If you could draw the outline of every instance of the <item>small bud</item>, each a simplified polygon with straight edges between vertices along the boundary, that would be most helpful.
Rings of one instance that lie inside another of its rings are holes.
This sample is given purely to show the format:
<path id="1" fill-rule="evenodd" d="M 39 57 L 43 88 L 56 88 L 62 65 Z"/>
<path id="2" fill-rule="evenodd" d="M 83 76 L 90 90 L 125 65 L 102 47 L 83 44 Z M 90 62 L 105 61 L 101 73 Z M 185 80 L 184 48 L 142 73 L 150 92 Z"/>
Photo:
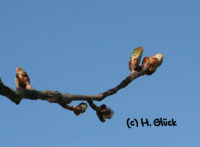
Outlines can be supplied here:
<path id="1" fill-rule="evenodd" d="M 132 54 L 130 58 L 133 65 L 135 61 L 134 59 L 136 58 L 139 65 L 140 61 L 140 60 L 142 56 L 143 51 L 143 47 L 139 47 L 134 49 Z"/>
<path id="2" fill-rule="evenodd" d="M 163 54 L 159 53 L 159 54 L 154 55 L 149 59 L 150 67 L 147 73 L 147 75 L 151 75 L 152 74 L 156 71 L 157 67 L 158 67 L 162 64 L 163 58 Z"/>
<path id="3" fill-rule="evenodd" d="M 22 87 L 26 87 L 27 84 L 30 84 L 30 79 L 27 74 L 21 67 L 17 67 L 16 70 L 16 78 L 19 80 L 16 80 L 18 81 L 14 80 L 19 83 L 17 84 L 16 82 L 17 88 L 18 90 L 20 86 L 21 87 L 20 90 Z"/>
<path id="4" fill-rule="evenodd" d="M 152 56 L 149 60 L 153 60 L 153 58 L 156 58 L 158 60 L 154 66 L 156 68 L 160 66 L 162 64 L 163 60 L 163 54 L 162 53 L 158 53 L 158 54 Z"/>
<path id="5" fill-rule="evenodd" d="M 74 112 L 77 116 L 81 114 L 82 113 L 84 113 L 87 108 L 87 104 L 85 103 L 81 103 L 76 107 L 76 111 L 75 109 Z"/>
<path id="6" fill-rule="evenodd" d="M 147 68 L 148 67 L 150 63 L 149 62 L 149 57 L 145 56 L 142 63 L 142 68 Z"/>
<path id="7" fill-rule="evenodd" d="M 139 65 L 141 57 L 142 57 L 143 49 L 142 47 L 137 47 L 139 48 L 134 49 L 132 55 L 130 57 L 129 68 L 131 72 L 134 71 L 138 71 L 140 69 Z"/>
<path id="8" fill-rule="evenodd" d="M 148 71 L 151 73 L 155 72 L 156 70 L 156 66 L 155 65 L 157 64 L 158 60 L 157 58 L 151 58 L 150 57 L 149 62 L 150 67 Z"/>
<path id="9" fill-rule="evenodd" d="M 86 103 L 80 103 L 82 104 L 78 104 L 80 105 L 82 109 L 82 113 L 84 113 L 86 111 L 87 107 L 88 107 Z"/>
<path id="10" fill-rule="evenodd" d="M 16 73 L 24 72 L 24 71 L 21 67 L 17 67 L 16 69 Z"/>
<path id="11" fill-rule="evenodd" d="M 111 119 L 114 114 L 114 111 L 112 109 L 108 108 L 106 108 L 106 112 L 103 114 L 103 118 L 106 119 Z"/>
<path id="12" fill-rule="evenodd" d="M 106 106 L 107 105 L 103 104 L 99 107 L 99 110 L 97 110 L 97 115 L 98 117 L 101 122 L 105 122 L 105 119 L 111 119 L 114 114 L 114 111 Z"/>
<path id="13" fill-rule="evenodd" d="M 20 80 L 23 78 L 22 73 L 24 73 L 24 71 L 21 67 L 17 67 L 16 70 L 16 76 L 19 76 L 17 78 Z"/>

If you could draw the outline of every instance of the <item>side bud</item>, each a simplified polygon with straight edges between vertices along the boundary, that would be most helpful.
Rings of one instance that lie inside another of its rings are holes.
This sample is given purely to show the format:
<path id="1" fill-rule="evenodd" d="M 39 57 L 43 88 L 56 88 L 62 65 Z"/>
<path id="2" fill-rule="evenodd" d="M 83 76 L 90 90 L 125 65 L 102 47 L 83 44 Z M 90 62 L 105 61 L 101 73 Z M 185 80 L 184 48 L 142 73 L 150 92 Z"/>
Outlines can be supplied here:
<path id="1" fill-rule="evenodd" d="M 21 67 L 17 67 L 16 70 L 16 76 L 15 81 L 17 88 L 17 90 L 24 88 L 26 88 L 26 85 L 30 84 L 30 80 L 27 74 Z"/>
<path id="2" fill-rule="evenodd" d="M 103 114 L 103 118 L 106 119 L 111 119 L 114 114 L 114 111 L 112 109 L 108 108 L 106 108 L 106 112 Z"/>
<path id="3" fill-rule="evenodd" d="M 81 103 L 75 108 L 74 112 L 77 116 L 80 115 L 80 114 L 85 112 L 87 108 L 87 104 L 85 103 Z"/>
<path id="4" fill-rule="evenodd" d="M 136 62 L 134 60 L 136 57 L 138 61 L 138 65 L 140 62 L 140 60 L 142 56 L 143 52 L 143 47 L 139 47 L 134 49 L 132 54 L 130 58 L 132 63 Z"/>
<path id="5" fill-rule="evenodd" d="M 19 81 L 21 84 L 25 85 L 30 83 L 30 80 L 26 72 L 20 67 L 16 68 L 16 77 Z"/>
<path id="6" fill-rule="evenodd" d="M 150 63 L 149 62 L 149 57 L 145 56 L 142 63 L 142 67 L 143 69 L 148 68 Z"/>
<path id="7" fill-rule="evenodd" d="M 105 119 L 111 119 L 114 114 L 114 111 L 106 106 L 105 104 L 104 104 L 100 106 L 98 112 L 97 110 L 97 115 L 101 122 L 105 122 Z"/>
<path id="8" fill-rule="evenodd" d="M 143 51 L 143 47 L 137 47 L 139 48 L 135 48 L 133 51 L 132 55 L 130 57 L 129 67 L 130 71 L 137 70 L 138 68 L 138 66 L 140 62 L 140 60 L 142 56 Z"/>

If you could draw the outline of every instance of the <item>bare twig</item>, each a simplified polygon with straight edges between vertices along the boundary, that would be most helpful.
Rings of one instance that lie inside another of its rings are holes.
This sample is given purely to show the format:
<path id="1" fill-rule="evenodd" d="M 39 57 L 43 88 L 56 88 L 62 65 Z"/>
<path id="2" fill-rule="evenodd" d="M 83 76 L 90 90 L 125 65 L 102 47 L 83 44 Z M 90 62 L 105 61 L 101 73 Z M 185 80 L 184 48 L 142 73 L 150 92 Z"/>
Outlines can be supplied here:
<path id="1" fill-rule="evenodd" d="M 63 94 L 57 91 L 46 91 L 48 90 L 40 91 L 34 90 L 31 85 L 29 83 L 28 87 L 29 85 L 31 88 L 16 90 L 18 91 L 13 90 L 13 89 L 6 86 L 5 87 L 3 83 L 0 79 L 0 94 L 5 96 L 7 97 L 14 102 L 18 104 L 23 98 L 32 100 L 36 100 L 38 99 L 42 100 L 46 100 L 52 103 L 59 103 L 61 106 L 71 109 L 71 108 L 65 105 L 71 103 L 71 101 L 81 100 L 83 101 L 87 101 L 91 98 L 96 101 L 100 101 L 109 96 L 114 94 L 121 89 L 124 88 L 134 80 L 145 73 L 145 70 L 141 70 L 140 72 L 133 72 L 117 86 L 105 92 L 101 93 L 98 95 L 71 95 L 67 93 Z"/>

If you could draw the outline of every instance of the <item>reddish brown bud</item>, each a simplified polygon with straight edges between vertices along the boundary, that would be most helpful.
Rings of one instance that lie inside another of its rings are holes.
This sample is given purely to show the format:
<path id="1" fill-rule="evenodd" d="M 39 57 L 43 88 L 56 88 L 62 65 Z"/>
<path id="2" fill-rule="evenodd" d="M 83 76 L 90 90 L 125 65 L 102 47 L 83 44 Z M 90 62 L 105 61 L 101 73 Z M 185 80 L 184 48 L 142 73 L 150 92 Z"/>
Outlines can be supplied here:
<path id="1" fill-rule="evenodd" d="M 20 67 L 19 66 L 16 70 L 16 77 L 15 81 L 17 88 L 17 90 L 24 88 L 25 88 L 27 87 L 25 86 L 30 84 L 30 79 L 25 71 Z"/>
<path id="2" fill-rule="evenodd" d="M 156 66 L 155 66 L 158 61 L 158 59 L 156 58 L 150 58 L 149 61 L 150 64 L 148 65 L 150 65 L 149 72 L 152 73 L 156 71 Z"/>
<path id="3" fill-rule="evenodd" d="M 158 59 L 156 58 L 150 58 L 149 61 L 151 67 L 154 67 L 155 65 L 158 61 Z"/>
<path id="4" fill-rule="evenodd" d="M 149 57 L 145 56 L 142 63 L 142 68 L 148 68 L 150 63 L 149 62 Z"/>
<path id="5" fill-rule="evenodd" d="M 142 63 L 143 65 L 143 63 L 148 61 L 149 59 L 149 57 L 147 56 L 145 56 Z"/>
<path id="6" fill-rule="evenodd" d="M 24 72 L 22 68 L 21 67 L 17 67 L 16 70 L 16 74 Z"/>

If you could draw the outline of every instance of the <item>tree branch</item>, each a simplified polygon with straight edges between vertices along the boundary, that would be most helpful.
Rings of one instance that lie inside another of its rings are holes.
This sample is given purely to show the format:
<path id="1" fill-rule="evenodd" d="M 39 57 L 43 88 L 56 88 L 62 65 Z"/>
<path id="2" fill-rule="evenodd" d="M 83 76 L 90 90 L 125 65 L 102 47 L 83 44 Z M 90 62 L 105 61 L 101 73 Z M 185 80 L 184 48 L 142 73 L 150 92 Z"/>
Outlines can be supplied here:
<path id="1" fill-rule="evenodd" d="M 59 103 L 60 105 L 65 107 L 65 104 L 68 104 L 72 102 L 70 101 L 81 100 L 87 101 L 92 98 L 93 100 L 100 101 L 109 96 L 114 94 L 121 89 L 126 87 L 129 84 L 135 79 L 144 74 L 145 74 L 145 70 L 141 70 L 140 72 L 134 71 L 136 72 L 133 72 L 117 86 L 105 92 L 101 93 L 98 95 L 71 95 L 67 93 L 63 94 L 57 91 L 49 91 L 45 90 L 41 91 L 25 89 L 21 89 L 16 91 L 4 85 L 0 78 L 0 94 L 5 96 L 17 104 L 24 98 L 25 99 L 35 100 L 39 99 L 42 100 L 46 100 L 50 102 L 51 103 Z"/>
<path id="2" fill-rule="evenodd" d="M 78 115 L 84 112 L 87 108 L 87 104 L 85 103 L 81 103 L 77 106 L 73 106 L 67 105 L 73 101 L 81 100 L 82 101 L 87 101 L 91 107 L 91 108 L 95 109 L 97 115 L 102 122 L 105 122 L 105 119 L 107 119 L 111 118 L 114 112 L 104 104 L 99 107 L 94 104 L 93 100 L 97 101 L 101 101 L 105 98 L 114 94 L 121 89 L 124 88 L 134 80 L 139 77 L 146 74 L 147 75 L 152 75 L 161 64 L 163 59 L 163 55 L 161 54 L 153 55 L 150 59 L 149 57 L 145 57 L 143 61 L 142 66 L 139 65 L 140 59 L 142 55 L 143 49 L 142 47 L 135 48 L 131 56 L 131 60 L 129 63 L 129 69 L 131 70 L 131 74 L 127 77 L 117 86 L 104 92 L 99 94 L 100 95 L 72 95 L 67 93 L 61 94 L 60 92 L 56 91 L 46 91 L 48 90 L 39 91 L 35 90 L 30 84 L 30 80 L 27 74 L 22 68 L 18 67 L 16 70 L 16 76 L 15 83 L 16 81 L 17 90 L 16 91 L 4 85 L 0 78 L 0 95 L 2 95 L 8 98 L 13 102 L 17 104 L 19 104 L 22 99 L 26 99 L 35 100 L 39 99 L 41 100 L 45 100 L 51 103 L 57 103 L 64 108 L 72 111 L 77 115 Z"/>

